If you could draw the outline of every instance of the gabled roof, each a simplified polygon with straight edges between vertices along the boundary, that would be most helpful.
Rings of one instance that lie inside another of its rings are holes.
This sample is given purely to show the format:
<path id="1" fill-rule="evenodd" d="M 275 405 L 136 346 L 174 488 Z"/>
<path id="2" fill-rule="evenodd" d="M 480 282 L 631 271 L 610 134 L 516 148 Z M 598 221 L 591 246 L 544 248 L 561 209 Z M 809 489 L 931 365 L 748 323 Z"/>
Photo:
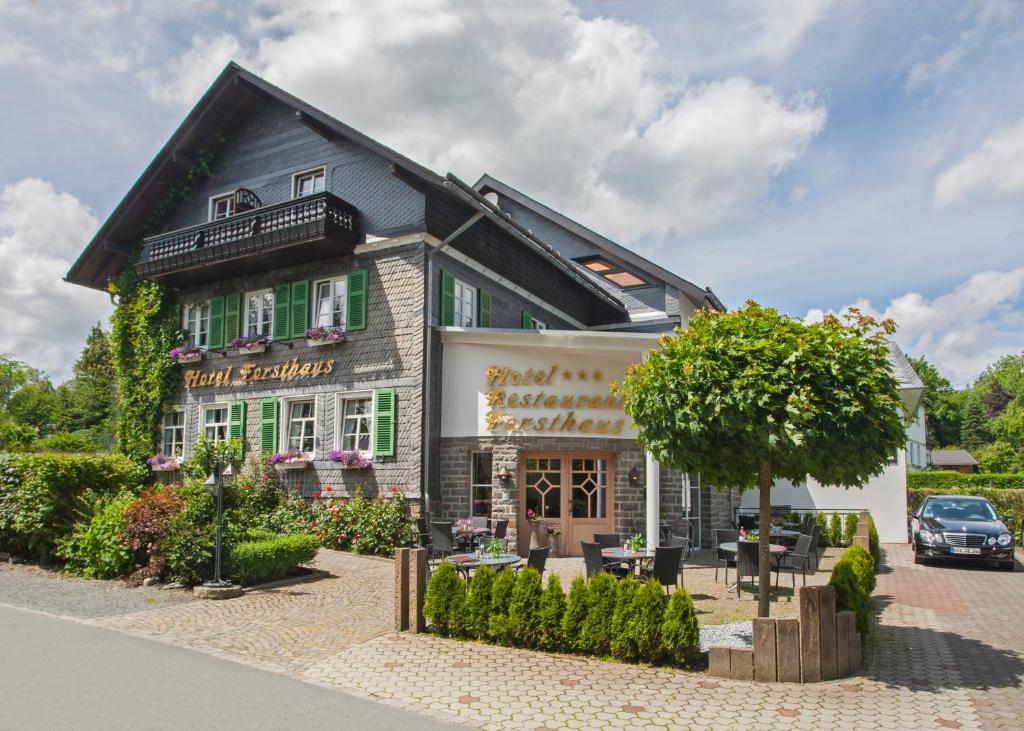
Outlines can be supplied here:
<path id="1" fill-rule="evenodd" d="M 888 359 L 893 369 L 893 373 L 899 384 L 900 396 L 904 404 L 908 418 L 916 415 L 923 401 L 925 389 L 926 388 L 904 353 L 894 341 L 887 339 L 888 351 Z"/>
<path id="2" fill-rule="evenodd" d="M 979 465 L 977 461 L 970 453 L 965 450 L 959 449 L 951 450 L 932 450 L 931 455 L 931 461 L 933 465 L 940 466 L 958 466 L 965 465 L 974 466 Z"/>
<path id="3" fill-rule="evenodd" d="M 725 311 L 725 307 L 716 295 L 708 288 L 701 288 L 695 284 L 650 261 L 629 249 L 603 236 L 485 173 L 473 186 L 482 194 L 493 191 L 512 200 L 575 235 L 587 241 L 599 249 L 626 262 L 652 277 L 662 280 L 678 290 L 699 307 L 707 306 L 720 311 Z"/>

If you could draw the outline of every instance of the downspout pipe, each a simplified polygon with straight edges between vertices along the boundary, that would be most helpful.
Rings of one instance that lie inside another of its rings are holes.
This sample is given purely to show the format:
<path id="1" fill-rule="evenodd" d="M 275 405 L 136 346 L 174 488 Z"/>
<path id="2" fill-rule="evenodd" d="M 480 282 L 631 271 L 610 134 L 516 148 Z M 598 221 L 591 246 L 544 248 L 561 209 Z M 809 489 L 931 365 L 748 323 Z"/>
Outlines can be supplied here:
<path id="1" fill-rule="evenodd" d="M 423 388 L 423 414 L 422 431 L 424 438 L 423 475 L 421 485 L 421 491 L 426 515 L 430 515 L 430 483 L 432 464 L 431 435 L 433 411 L 434 380 L 432 376 L 433 361 L 432 328 L 434 276 L 433 269 L 433 257 L 446 248 L 484 216 L 484 212 L 479 211 L 451 233 L 436 247 L 432 247 L 427 242 L 425 254 L 426 298 L 424 313 L 424 334 L 425 342 Z"/>

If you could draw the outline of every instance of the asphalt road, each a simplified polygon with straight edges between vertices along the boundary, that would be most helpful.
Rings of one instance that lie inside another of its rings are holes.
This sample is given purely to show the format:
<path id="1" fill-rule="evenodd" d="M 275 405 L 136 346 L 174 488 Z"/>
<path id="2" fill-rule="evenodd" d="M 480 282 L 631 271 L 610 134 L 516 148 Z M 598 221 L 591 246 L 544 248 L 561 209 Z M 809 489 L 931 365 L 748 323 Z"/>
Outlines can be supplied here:
<path id="1" fill-rule="evenodd" d="M 409 712 L 181 648 L 23 610 L 0 607 L 0 730 L 48 729 L 296 729 L 300 728 L 377 730 L 382 729 L 428 730 L 457 728 Z"/>

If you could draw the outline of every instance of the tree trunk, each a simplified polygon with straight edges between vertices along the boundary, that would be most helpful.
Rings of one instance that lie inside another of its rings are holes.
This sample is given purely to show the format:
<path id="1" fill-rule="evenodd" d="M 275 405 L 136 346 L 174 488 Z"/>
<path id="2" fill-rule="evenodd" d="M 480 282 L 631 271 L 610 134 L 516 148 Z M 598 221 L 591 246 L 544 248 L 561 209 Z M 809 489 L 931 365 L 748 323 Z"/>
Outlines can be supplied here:
<path id="1" fill-rule="evenodd" d="M 759 517 L 758 528 L 759 532 L 758 551 L 759 556 L 758 595 L 758 617 L 770 617 L 769 605 L 771 585 L 770 542 L 771 516 L 771 494 L 772 476 L 770 464 L 766 461 L 761 463 L 759 471 Z"/>

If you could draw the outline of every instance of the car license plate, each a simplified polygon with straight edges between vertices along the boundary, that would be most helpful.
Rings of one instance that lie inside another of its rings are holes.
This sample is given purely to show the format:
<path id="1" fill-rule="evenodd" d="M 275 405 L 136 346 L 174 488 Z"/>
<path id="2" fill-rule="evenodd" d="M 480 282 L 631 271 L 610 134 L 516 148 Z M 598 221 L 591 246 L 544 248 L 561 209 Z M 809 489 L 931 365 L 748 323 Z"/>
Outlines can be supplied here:
<path id="1" fill-rule="evenodd" d="M 982 549 L 975 547 L 951 547 L 950 550 L 952 554 L 969 555 L 980 555 Z"/>

